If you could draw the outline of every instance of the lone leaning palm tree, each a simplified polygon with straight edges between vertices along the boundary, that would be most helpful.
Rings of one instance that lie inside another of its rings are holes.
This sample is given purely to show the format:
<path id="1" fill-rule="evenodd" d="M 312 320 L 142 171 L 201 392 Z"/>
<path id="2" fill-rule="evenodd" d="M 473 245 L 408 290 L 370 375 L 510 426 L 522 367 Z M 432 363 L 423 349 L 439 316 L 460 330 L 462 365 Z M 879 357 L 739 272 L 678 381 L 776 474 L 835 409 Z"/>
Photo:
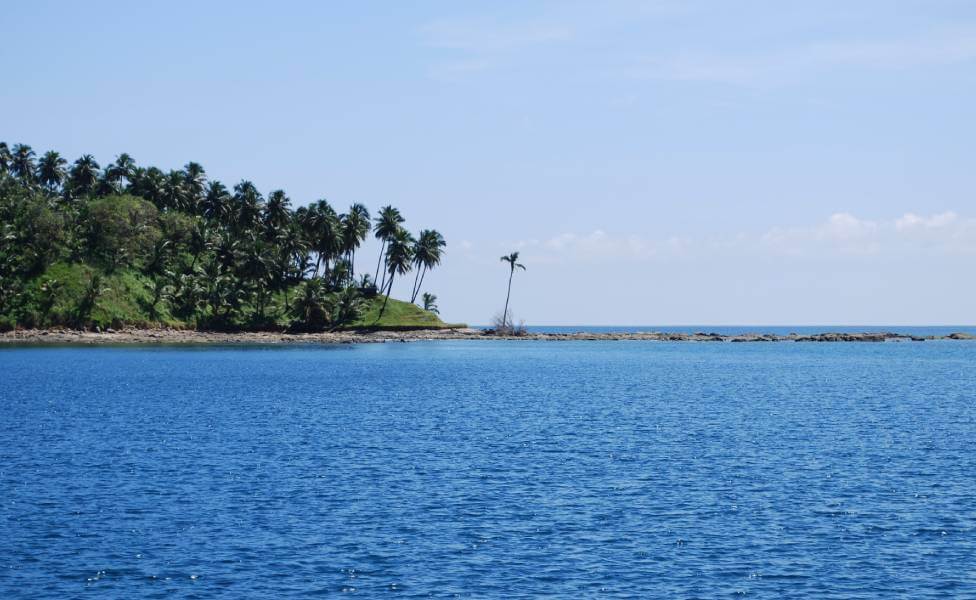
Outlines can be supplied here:
<path id="1" fill-rule="evenodd" d="M 510 275 L 508 283 L 508 288 L 502 322 L 502 327 L 505 327 L 507 323 L 507 312 L 509 303 L 512 279 L 516 268 L 520 268 L 525 271 L 525 266 L 517 262 L 519 258 L 519 252 L 514 252 L 506 256 L 503 256 L 499 259 L 504 262 L 508 262 L 510 266 Z"/>

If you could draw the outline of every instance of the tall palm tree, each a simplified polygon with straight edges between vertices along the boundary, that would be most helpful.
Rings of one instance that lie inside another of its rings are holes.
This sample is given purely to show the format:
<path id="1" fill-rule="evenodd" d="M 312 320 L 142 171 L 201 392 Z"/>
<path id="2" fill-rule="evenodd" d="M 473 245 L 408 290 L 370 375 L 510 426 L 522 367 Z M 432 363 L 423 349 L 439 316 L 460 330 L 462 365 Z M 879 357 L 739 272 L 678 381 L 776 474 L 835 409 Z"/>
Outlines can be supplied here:
<path id="1" fill-rule="evenodd" d="M 38 162 L 38 178 L 40 183 L 48 187 L 51 191 L 55 191 L 63 185 L 66 177 L 66 168 L 67 162 L 57 151 L 48 151 L 42 156 Z"/>
<path id="2" fill-rule="evenodd" d="M 31 184 L 34 180 L 36 167 L 34 163 L 35 154 L 30 145 L 22 144 L 18 144 L 13 147 L 11 166 L 11 172 L 22 180 L 23 184 Z"/>
<path id="3" fill-rule="evenodd" d="M 232 223 L 238 232 L 250 230 L 259 224 L 262 207 L 263 199 L 254 184 L 247 180 L 243 180 L 234 187 L 232 218 Z"/>
<path id="4" fill-rule="evenodd" d="M 185 210 L 188 206 L 188 193 L 183 172 L 178 170 L 171 170 L 165 177 L 162 190 L 162 196 L 163 208 L 166 210 Z"/>
<path id="5" fill-rule="evenodd" d="M 114 188 L 117 193 L 121 193 L 125 191 L 127 183 L 131 182 L 133 173 L 136 167 L 134 159 L 128 153 L 121 153 L 114 162 L 106 168 L 107 179 L 112 183 Z"/>
<path id="6" fill-rule="evenodd" d="M 414 238 L 405 229 L 399 228 L 390 238 L 387 242 L 386 262 L 389 279 L 386 289 L 386 295 L 379 316 L 383 315 L 392 290 L 395 274 L 404 275 L 411 270 L 412 265 Z"/>
<path id="7" fill-rule="evenodd" d="M 356 251 L 360 245 L 366 238 L 371 228 L 369 212 L 364 205 L 357 203 L 350 207 L 349 214 L 340 215 L 342 244 L 342 249 L 349 264 L 349 276 L 351 280 L 355 278 L 354 264 Z"/>
<path id="8" fill-rule="evenodd" d="M 506 256 L 503 256 L 499 259 L 504 262 L 508 262 L 510 266 L 510 275 L 508 283 L 508 291 L 506 297 L 505 307 L 503 313 L 502 326 L 505 327 L 507 323 L 507 312 L 509 303 L 512 279 L 515 269 L 518 268 L 525 270 L 525 266 L 517 262 L 519 258 L 519 252 L 514 252 Z"/>
<path id="9" fill-rule="evenodd" d="M 303 213 L 301 224 L 309 241 L 310 248 L 317 254 L 314 272 L 317 277 L 319 270 L 323 268 L 323 277 L 327 280 L 331 261 L 338 256 L 341 248 L 341 239 L 339 217 L 327 200 L 321 199 L 309 206 L 308 210 Z"/>
<path id="10" fill-rule="evenodd" d="M 215 180 L 209 182 L 202 205 L 202 210 L 203 216 L 209 220 L 224 224 L 229 223 L 230 204 L 231 196 L 227 189 L 221 182 Z"/>
<path id="11" fill-rule="evenodd" d="M 374 237 L 382 242 L 375 275 L 374 282 L 379 280 L 380 270 L 380 263 L 385 260 L 387 255 L 385 251 L 386 246 L 391 237 L 396 234 L 404 220 L 399 211 L 390 205 L 381 208 L 378 216 L 375 220 L 374 233 Z M 383 277 L 383 281 L 380 286 L 380 292 L 384 287 L 387 268 L 384 264 Z"/>
<path id="12" fill-rule="evenodd" d="M 414 303 L 421 289 L 424 277 L 427 271 L 440 264 L 446 242 L 439 232 L 435 230 L 422 230 L 414 248 L 413 262 L 417 267 L 417 272 L 410 301 Z"/>
<path id="13" fill-rule="evenodd" d="M 275 284 L 279 289 L 284 291 L 285 305 L 289 304 L 289 284 L 296 280 L 300 281 L 306 269 L 308 261 L 308 247 L 299 227 L 293 223 L 289 223 L 276 235 L 275 242 L 277 253 L 275 257 L 276 280 Z"/>
<path id="14" fill-rule="evenodd" d="M 206 176 L 204 168 L 200 164 L 191 161 L 184 166 L 183 173 L 183 179 L 186 192 L 186 202 L 190 211 L 194 214 L 199 214 L 200 209 L 206 189 Z"/>
<path id="15" fill-rule="evenodd" d="M 89 195 L 93 191 L 98 180 L 99 165 L 92 155 L 86 154 L 77 159 L 70 170 L 69 179 L 72 190 L 75 194 Z"/>
<path id="16" fill-rule="evenodd" d="M 264 223 L 266 236 L 270 239 L 273 239 L 279 230 L 287 224 L 290 219 L 290 200 L 283 190 L 275 190 L 269 194 L 267 203 L 264 212 Z"/>

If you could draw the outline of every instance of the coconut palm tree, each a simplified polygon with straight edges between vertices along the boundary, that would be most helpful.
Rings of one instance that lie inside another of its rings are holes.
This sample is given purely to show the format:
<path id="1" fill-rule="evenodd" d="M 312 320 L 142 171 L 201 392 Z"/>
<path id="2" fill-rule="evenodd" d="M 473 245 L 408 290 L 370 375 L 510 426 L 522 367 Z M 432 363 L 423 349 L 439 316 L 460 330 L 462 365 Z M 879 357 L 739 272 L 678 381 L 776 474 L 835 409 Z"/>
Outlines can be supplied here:
<path id="1" fill-rule="evenodd" d="M 329 310 L 332 325 L 332 329 L 355 320 L 361 315 L 366 306 L 366 301 L 360 292 L 354 287 L 348 286 L 330 296 L 329 297 L 326 305 Z"/>
<path id="2" fill-rule="evenodd" d="M 186 197 L 185 202 L 191 213 L 195 214 L 199 214 L 201 204 L 203 200 L 206 189 L 206 176 L 204 168 L 200 164 L 191 161 L 184 166 L 183 171 L 183 179 Z"/>
<path id="3" fill-rule="evenodd" d="M 121 193 L 125 191 L 127 184 L 131 181 L 136 165 L 132 157 L 126 153 L 122 153 L 116 159 L 114 163 L 106 167 L 106 178 L 112 183 L 116 193 Z"/>
<path id="4" fill-rule="evenodd" d="M 439 232 L 435 230 L 422 230 L 414 248 L 413 262 L 417 267 L 417 271 L 411 297 L 411 303 L 415 302 L 423 283 L 423 279 L 427 271 L 440 264 L 446 242 Z"/>
<path id="5" fill-rule="evenodd" d="M 289 306 L 289 285 L 295 281 L 300 281 L 308 265 L 308 246 L 298 227 L 294 223 L 290 223 L 277 233 L 274 243 L 277 252 L 274 258 L 274 265 L 275 273 L 274 284 L 276 289 L 284 291 L 285 304 Z"/>
<path id="6" fill-rule="evenodd" d="M 275 190 L 269 194 L 267 203 L 264 210 L 264 219 L 265 233 L 268 239 L 273 239 L 278 231 L 288 224 L 290 217 L 290 200 L 283 190 Z"/>
<path id="7" fill-rule="evenodd" d="M 366 238 L 371 228 L 369 212 L 364 205 L 358 203 L 351 206 L 348 214 L 340 215 L 342 249 L 349 264 L 349 275 L 351 280 L 355 278 L 354 264 L 356 251 L 360 245 Z"/>
<path id="8" fill-rule="evenodd" d="M 514 252 L 506 256 L 502 256 L 499 260 L 509 263 L 510 267 L 510 275 L 508 283 L 508 289 L 506 297 L 505 307 L 503 313 L 502 326 L 505 327 L 507 323 L 507 312 L 509 303 L 512 279 L 515 269 L 518 268 L 525 270 L 525 266 L 517 262 L 519 258 L 519 252 Z"/>
<path id="9" fill-rule="evenodd" d="M 385 260 L 387 255 L 385 251 L 386 246 L 391 237 L 396 234 L 404 220 L 399 211 L 390 205 L 380 208 L 379 216 L 375 219 L 374 233 L 374 237 L 382 242 L 375 275 L 374 282 L 379 280 L 380 270 L 380 263 Z M 383 281 L 380 285 L 380 290 L 384 289 L 387 268 L 384 264 L 383 275 Z"/>
<path id="10" fill-rule="evenodd" d="M 188 193 L 183 172 L 178 170 L 171 170 L 165 177 L 162 190 L 163 210 L 174 210 L 181 211 L 188 208 Z"/>
<path id="11" fill-rule="evenodd" d="M 91 194 L 98 182 L 99 165 L 92 155 L 86 154 L 75 161 L 70 171 L 69 177 L 70 185 L 74 194 L 86 195 Z"/>
<path id="12" fill-rule="evenodd" d="M 166 178 L 162 171 L 155 167 L 150 167 L 144 170 L 139 168 L 133 170 L 130 189 L 133 193 L 149 201 L 159 209 L 163 208 L 163 191 L 166 182 Z"/>
<path id="13" fill-rule="evenodd" d="M 229 269 L 236 265 L 242 253 L 241 244 L 239 240 L 230 231 L 224 230 L 219 233 L 213 243 L 213 249 L 217 262 L 225 269 Z"/>
<path id="14" fill-rule="evenodd" d="M 314 272 L 316 277 L 323 268 L 323 277 L 327 280 L 332 259 L 338 256 L 341 246 L 341 238 L 339 218 L 336 212 L 325 199 L 321 199 L 309 206 L 308 210 L 301 214 L 301 224 L 306 236 L 310 243 L 310 248 L 317 254 Z"/>
<path id="15" fill-rule="evenodd" d="M 230 205 L 231 197 L 227 189 L 221 182 L 215 180 L 209 182 L 202 204 L 202 210 L 203 216 L 209 220 L 224 224 L 229 222 Z"/>
<path id="16" fill-rule="evenodd" d="M 295 300 L 291 308 L 292 314 L 297 322 L 301 324 L 302 328 L 313 329 L 324 327 L 329 320 L 329 313 L 327 305 L 327 296 L 324 283 L 320 278 L 313 278 L 305 282 L 302 292 Z"/>
<path id="17" fill-rule="evenodd" d="M 234 187 L 233 204 L 231 215 L 232 223 L 236 230 L 240 232 L 253 229 L 259 223 L 262 210 L 263 199 L 254 184 L 247 180 L 243 180 Z"/>
<path id="18" fill-rule="evenodd" d="M 329 275 L 329 284 L 332 289 L 339 289 L 347 286 L 351 280 L 351 266 L 346 258 L 336 258 L 332 266 L 331 272 Z"/>
<path id="19" fill-rule="evenodd" d="M 18 144 L 13 147 L 11 166 L 11 172 L 22 180 L 23 184 L 31 184 L 34 180 L 36 167 L 34 161 L 35 154 L 30 145 L 22 144 Z"/>
<path id="20" fill-rule="evenodd" d="M 67 161 L 56 151 L 47 151 L 38 162 L 38 179 L 40 183 L 48 187 L 51 191 L 55 191 L 62 186 L 67 175 L 66 170 Z"/>
<path id="21" fill-rule="evenodd" d="M 439 314 L 439 310 L 437 304 L 437 296 L 433 294 L 425 292 L 422 296 L 423 308 L 427 311 L 431 312 L 435 314 Z"/>
<path id="22" fill-rule="evenodd" d="M 159 238 L 154 244 L 148 255 L 144 269 L 147 274 L 152 277 L 157 277 L 166 272 L 173 244 L 170 240 L 163 238 Z"/>
<path id="23" fill-rule="evenodd" d="M 410 271 L 412 266 L 414 239 L 405 229 L 399 228 L 387 242 L 386 262 L 389 279 L 386 289 L 386 295 L 379 316 L 383 315 L 392 290 L 395 274 L 404 275 Z"/>
<path id="24" fill-rule="evenodd" d="M 201 255 L 212 247 L 212 232 L 206 221 L 198 220 L 191 233 L 188 241 L 187 248 L 192 257 L 189 269 L 194 269 Z"/>
<path id="25" fill-rule="evenodd" d="M 97 301 L 100 296 L 112 290 L 102 286 L 102 276 L 97 273 L 91 274 L 89 280 L 83 291 L 81 299 L 76 309 L 76 322 L 79 324 L 85 324 L 90 317 L 92 311 L 95 307 Z"/>

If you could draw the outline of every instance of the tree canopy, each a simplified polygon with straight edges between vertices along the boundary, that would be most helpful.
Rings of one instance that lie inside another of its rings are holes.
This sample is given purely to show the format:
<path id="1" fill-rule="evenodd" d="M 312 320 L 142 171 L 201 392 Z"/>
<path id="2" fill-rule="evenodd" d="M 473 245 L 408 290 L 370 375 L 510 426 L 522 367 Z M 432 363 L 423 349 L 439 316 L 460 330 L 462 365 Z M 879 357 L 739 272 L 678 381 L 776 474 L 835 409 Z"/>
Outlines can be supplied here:
<path id="1" fill-rule="evenodd" d="M 382 294 L 385 308 L 395 278 L 417 269 L 410 301 L 418 299 L 425 274 L 440 263 L 445 243 L 440 233 L 425 228 L 416 238 L 403 227 L 405 219 L 391 204 L 381 208 L 374 219 L 365 205 L 357 203 L 340 212 L 324 198 L 296 208 L 284 190 L 276 189 L 264 195 L 246 178 L 230 187 L 208 178 L 205 169 L 194 161 L 175 171 L 140 165 L 125 152 L 103 166 L 89 153 L 70 163 L 54 150 L 39 155 L 29 145 L 0 143 L 0 327 L 173 325 L 186 327 L 248 329 L 289 327 L 310 330 L 340 327 L 357 321 Z M 375 274 L 356 275 L 356 252 L 371 233 L 381 242 Z"/>

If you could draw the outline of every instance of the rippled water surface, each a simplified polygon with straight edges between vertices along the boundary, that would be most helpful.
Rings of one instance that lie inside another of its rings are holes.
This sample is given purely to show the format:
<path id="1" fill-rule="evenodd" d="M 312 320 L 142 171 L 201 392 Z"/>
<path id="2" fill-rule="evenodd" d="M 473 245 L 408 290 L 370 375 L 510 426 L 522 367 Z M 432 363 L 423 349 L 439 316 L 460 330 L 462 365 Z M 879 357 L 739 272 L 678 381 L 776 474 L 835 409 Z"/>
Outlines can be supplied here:
<path id="1" fill-rule="evenodd" d="M 976 342 L 861 344 L 676 344 L 645 342 L 515 342 L 467 341 L 300 348 L 29 348 L 0 350 L 0 596 L 226 597 L 278 597 L 339 594 L 485 597 L 584 596 L 939 598 L 976 596 Z"/>

